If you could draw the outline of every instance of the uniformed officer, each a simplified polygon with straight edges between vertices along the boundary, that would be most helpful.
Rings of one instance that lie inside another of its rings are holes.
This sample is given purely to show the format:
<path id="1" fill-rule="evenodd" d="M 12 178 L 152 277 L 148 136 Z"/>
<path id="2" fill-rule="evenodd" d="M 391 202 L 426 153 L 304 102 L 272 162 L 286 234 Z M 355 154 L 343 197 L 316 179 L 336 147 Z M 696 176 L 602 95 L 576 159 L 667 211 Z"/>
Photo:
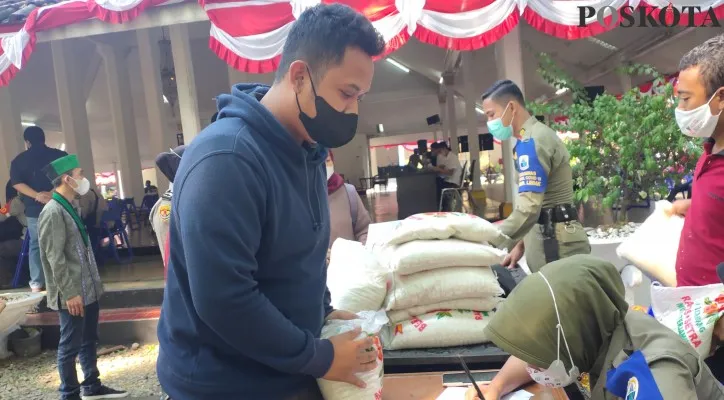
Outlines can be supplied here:
<path id="1" fill-rule="evenodd" d="M 577 217 L 577 211 L 573 204 L 573 183 L 570 156 L 564 144 L 553 130 L 539 121 L 526 110 L 524 97 L 518 86 L 508 79 L 497 82 L 483 94 L 483 109 L 487 116 L 489 132 L 500 141 L 509 140 L 514 136 L 517 140 L 514 150 L 514 157 L 518 178 L 518 196 L 513 212 L 500 226 L 501 236 L 490 243 L 497 247 L 509 249 L 510 253 L 504 262 L 505 266 L 514 266 L 525 252 L 528 265 L 533 273 L 547 263 L 576 254 L 589 254 L 591 249 L 587 235 Z"/>
<path id="2" fill-rule="evenodd" d="M 511 356 L 490 384 L 481 388 L 486 399 L 497 399 L 519 387 L 535 382 L 548 387 L 569 388 L 593 400 L 635 399 L 644 400 L 724 399 L 724 390 L 692 346 L 685 342 L 675 333 L 644 312 L 631 310 L 624 298 L 624 286 L 614 265 L 590 255 L 577 255 L 547 265 L 538 272 L 523 280 L 499 308 L 485 328 L 486 337 Z M 472 389 L 465 397 L 469 400 L 478 400 Z"/>

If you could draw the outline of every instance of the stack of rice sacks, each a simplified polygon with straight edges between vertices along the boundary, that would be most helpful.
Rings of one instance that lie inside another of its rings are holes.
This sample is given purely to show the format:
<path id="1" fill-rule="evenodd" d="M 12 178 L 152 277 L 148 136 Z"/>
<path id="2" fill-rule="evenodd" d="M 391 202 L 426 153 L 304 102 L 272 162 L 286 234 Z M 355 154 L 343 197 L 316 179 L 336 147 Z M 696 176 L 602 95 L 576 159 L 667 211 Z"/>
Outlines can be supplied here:
<path id="1" fill-rule="evenodd" d="M 498 228 L 487 221 L 473 215 L 457 213 L 431 213 L 414 215 L 401 222 L 390 235 L 382 249 L 376 249 L 382 263 L 388 265 L 390 281 L 384 306 L 391 324 L 383 334 L 384 349 L 393 350 L 414 348 L 448 347 L 483 343 L 488 341 L 483 332 L 495 308 L 502 299 L 503 292 L 490 265 L 500 264 L 507 253 L 486 244 L 499 233 Z"/>

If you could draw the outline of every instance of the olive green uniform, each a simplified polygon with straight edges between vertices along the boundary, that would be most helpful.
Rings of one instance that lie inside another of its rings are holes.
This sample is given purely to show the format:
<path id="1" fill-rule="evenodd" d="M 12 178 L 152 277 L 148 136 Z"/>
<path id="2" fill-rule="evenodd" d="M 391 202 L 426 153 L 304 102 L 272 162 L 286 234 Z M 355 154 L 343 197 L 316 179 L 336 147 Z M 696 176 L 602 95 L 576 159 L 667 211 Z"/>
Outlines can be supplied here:
<path id="1" fill-rule="evenodd" d="M 577 213 L 573 204 L 573 183 L 570 156 L 564 144 L 553 130 L 532 117 L 524 123 L 520 133 L 522 139 L 518 141 L 514 150 L 514 157 L 519 185 L 519 192 L 513 213 L 500 225 L 501 235 L 490 243 L 499 248 L 512 249 L 520 240 L 524 240 L 526 261 L 532 272 L 536 272 L 547 263 L 576 254 L 589 254 L 591 250 L 587 235 L 577 217 Z"/>

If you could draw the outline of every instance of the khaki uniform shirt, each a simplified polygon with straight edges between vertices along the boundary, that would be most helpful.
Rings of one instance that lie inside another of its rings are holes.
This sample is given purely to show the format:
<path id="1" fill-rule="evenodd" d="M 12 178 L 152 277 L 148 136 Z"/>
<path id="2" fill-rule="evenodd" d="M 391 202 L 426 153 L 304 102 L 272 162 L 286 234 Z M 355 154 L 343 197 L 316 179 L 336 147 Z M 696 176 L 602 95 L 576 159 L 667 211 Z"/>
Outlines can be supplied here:
<path id="1" fill-rule="evenodd" d="M 520 133 L 522 137 L 515 146 L 514 157 L 518 179 L 519 191 L 513 213 L 500 225 L 501 235 L 490 243 L 497 247 L 511 249 L 523 238 L 524 240 L 528 265 L 534 273 L 546 263 L 543 249 L 543 238 L 539 229 L 535 228 L 542 208 L 572 204 L 574 199 L 572 169 L 570 165 L 570 155 L 565 145 L 553 129 L 538 121 L 534 116 L 524 123 Z M 559 244 L 559 254 L 561 259 L 575 254 L 590 254 L 588 238 L 581 224 L 575 221 L 568 224 L 556 224 L 556 234 Z"/>
<path id="2" fill-rule="evenodd" d="M 668 329 L 646 313 L 630 311 L 625 316 L 624 323 L 614 331 L 608 350 L 597 362 L 592 371 L 599 371 L 597 377 L 591 374 L 596 383 L 591 392 L 591 399 L 613 400 L 620 398 L 605 390 L 607 371 L 618 366 L 629 358 L 633 351 L 641 351 L 648 365 L 660 392 L 665 400 L 719 400 L 724 399 L 724 390 L 692 346 L 682 340 Z"/>

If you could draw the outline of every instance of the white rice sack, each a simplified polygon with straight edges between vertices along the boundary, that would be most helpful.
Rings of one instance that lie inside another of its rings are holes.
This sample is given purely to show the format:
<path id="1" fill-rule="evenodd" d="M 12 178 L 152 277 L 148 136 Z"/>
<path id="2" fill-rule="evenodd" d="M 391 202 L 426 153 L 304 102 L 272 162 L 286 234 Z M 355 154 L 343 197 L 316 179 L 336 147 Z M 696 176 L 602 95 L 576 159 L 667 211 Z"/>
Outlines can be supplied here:
<path id="1" fill-rule="evenodd" d="M 384 311 L 363 311 L 357 313 L 361 319 L 349 320 L 329 320 L 322 329 L 321 337 L 326 339 L 352 330 L 360 326 L 362 330 L 359 339 L 369 336 L 374 336 L 374 350 L 377 354 L 377 365 L 374 370 L 356 375 L 359 379 L 366 383 L 366 387 L 363 389 L 348 383 L 318 379 L 318 384 L 325 400 L 356 400 L 363 399 L 382 400 L 383 374 L 383 350 L 379 336 L 380 330 L 389 322 Z"/>
<path id="2" fill-rule="evenodd" d="M 692 345 L 703 358 L 709 357 L 711 351 L 713 334 L 716 323 L 724 314 L 724 284 L 714 284 L 696 287 L 665 287 L 655 284 L 651 288 L 651 300 L 654 316 L 658 321 L 676 333 L 683 339 Z"/>
<path id="3" fill-rule="evenodd" d="M 504 293 L 497 280 L 495 273 L 488 267 L 452 267 L 426 271 L 404 276 L 397 274 L 393 274 L 392 285 L 385 301 L 385 310 L 401 310 L 453 300 L 469 298 L 500 297 Z"/>
<path id="4" fill-rule="evenodd" d="M 461 310 L 443 310 L 414 317 L 410 320 L 390 325 L 384 332 L 383 338 L 384 348 L 388 350 L 395 350 L 417 348 L 430 348 L 459 346 L 484 343 L 489 341 L 484 333 L 484 329 L 494 313 L 488 312 Z"/>
<path id="5" fill-rule="evenodd" d="M 655 204 L 655 210 L 633 234 L 623 241 L 616 251 L 618 256 L 630 262 L 640 269 L 654 281 L 658 281 L 665 286 L 676 287 L 676 271 L 675 267 L 680 238 L 685 218 L 678 216 L 668 216 L 666 211 L 673 206 L 667 201 L 660 201 Z"/>
<path id="6" fill-rule="evenodd" d="M 387 315 L 391 323 L 396 323 L 411 319 L 416 316 L 436 311 L 447 310 L 464 310 L 491 311 L 495 309 L 500 302 L 504 300 L 502 297 L 489 297 L 487 298 L 477 298 L 461 299 L 445 301 L 428 305 L 413 307 L 405 310 L 389 311 Z"/>
<path id="7" fill-rule="evenodd" d="M 444 213 L 426 213 L 413 215 L 402 221 L 393 231 L 388 238 L 387 243 L 391 245 L 406 243 L 415 240 L 424 240 L 445 239 L 453 237 L 478 243 L 487 242 L 499 235 L 499 229 L 494 225 L 486 220 L 471 214 L 442 212 Z"/>
<path id="8" fill-rule="evenodd" d="M 445 240 L 419 240 L 406 243 L 389 249 L 387 253 L 389 269 L 402 275 L 407 275 L 428 270 L 446 267 L 489 266 L 501 263 L 506 256 L 506 252 L 487 245 L 455 239 Z"/>
<path id="9" fill-rule="evenodd" d="M 357 312 L 365 310 L 376 310 L 381 308 L 387 292 L 387 282 L 388 272 L 378 261 L 375 255 L 368 251 L 361 243 L 342 239 L 337 239 L 332 246 L 330 262 L 327 272 L 327 285 L 331 295 L 331 304 L 336 309 Z"/>

